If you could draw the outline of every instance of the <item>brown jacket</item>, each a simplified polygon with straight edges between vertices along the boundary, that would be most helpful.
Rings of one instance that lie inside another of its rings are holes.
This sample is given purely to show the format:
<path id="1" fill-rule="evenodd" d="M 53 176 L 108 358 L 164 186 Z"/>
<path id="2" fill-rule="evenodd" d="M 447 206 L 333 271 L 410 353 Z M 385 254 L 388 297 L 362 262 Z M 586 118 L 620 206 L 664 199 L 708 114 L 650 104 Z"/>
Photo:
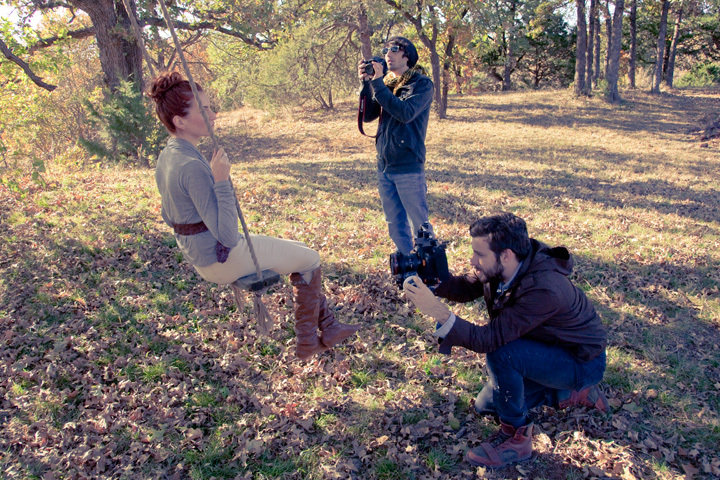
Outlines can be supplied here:
<path id="1" fill-rule="evenodd" d="M 564 347 L 577 359 L 584 362 L 593 358 L 605 350 L 607 339 L 607 334 L 594 308 L 582 290 L 573 285 L 567 277 L 572 272 L 573 260 L 566 248 L 562 247 L 551 248 L 531 238 L 532 251 L 522 264 L 509 289 L 502 295 L 497 294 L 498 281 L 483 284 L 476 275 L 453 276 L 435 289 L 435 295 L 457 302 L 468 302 L 484 296 L 490 319 L 487 325 L 475 325 L 458 317 L 449 333 L 440 342 L 440 353 L 450 354 L 453 346 L 459 346 L 481 353 L 491 352 L 508 343 L 521 337 L 527 339 Z"/>

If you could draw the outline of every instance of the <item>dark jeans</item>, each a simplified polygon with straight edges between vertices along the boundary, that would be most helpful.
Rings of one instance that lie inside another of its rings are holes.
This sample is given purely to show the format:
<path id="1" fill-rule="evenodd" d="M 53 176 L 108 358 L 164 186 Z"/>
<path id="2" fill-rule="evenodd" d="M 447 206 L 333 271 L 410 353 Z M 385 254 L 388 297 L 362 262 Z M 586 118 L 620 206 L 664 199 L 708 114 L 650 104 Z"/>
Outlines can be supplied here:
<path id="1" fill-rule="evenodd" d="M 581 363 L 563 348 L 525 339 L 518 339 L 503 346 L 497 350 L 487 354 L 487 367 L 489 375 L 489 381 L 477 397 L 475 408 L 479 411 L 496 411 L 501 421 L 517 427 L 527 424 L 528 420 L 527 416 L 528 410 L 543 405 L 557 407 L 558 402 L 569 397 L 572 390 L 578 391 L 586 387 L 597 384 L 602 380 L 606 364 L 606 352 L 589 361 Z"/>

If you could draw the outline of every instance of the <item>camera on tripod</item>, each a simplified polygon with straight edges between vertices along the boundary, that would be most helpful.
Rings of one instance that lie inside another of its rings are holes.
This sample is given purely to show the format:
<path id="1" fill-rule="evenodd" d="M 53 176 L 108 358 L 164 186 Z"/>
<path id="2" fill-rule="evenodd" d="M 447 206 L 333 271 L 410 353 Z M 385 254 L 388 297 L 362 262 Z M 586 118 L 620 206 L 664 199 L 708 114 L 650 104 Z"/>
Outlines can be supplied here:
<path id="1" fill-rule="evenodd" d="M 397 252 L 390 256 L 390 270 L 397 284 L 401 289 L 405 279 L 417 274 L 427 286 L 433 286 L 449 278 L 449 272 L 446 251 L 446 242 L 441 242 L 436 239 L 430 225 L 426 221 L 418 230 L 414 249 L 407 255 Z"/>

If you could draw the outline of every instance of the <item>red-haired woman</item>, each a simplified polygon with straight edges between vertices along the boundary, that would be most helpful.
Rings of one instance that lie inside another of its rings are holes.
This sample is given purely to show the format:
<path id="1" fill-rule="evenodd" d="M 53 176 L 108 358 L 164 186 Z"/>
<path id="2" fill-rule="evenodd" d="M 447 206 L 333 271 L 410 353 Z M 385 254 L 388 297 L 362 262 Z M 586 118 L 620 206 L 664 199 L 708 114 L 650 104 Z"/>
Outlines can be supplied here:
<path id="1" fill-rule="evenodd" d="M 209 134 L 200 109 L 204 109 L 212 125 L 217 114 L 210 108 L 207 96 L 198 85 L 200 105 L 194 99 L 190 84 L 177 72 L 162 74 L 152 81 L 150 96 L 156 104 L 156 114 L 172 136 L 158 158 L 156 172 L 156 182 L 162 198 L 162 219 L 174 229 L 177 243 L 185 257 L 205 280 L 220 284 L 233 283 L 237 278 L 256 272 L 245 237 L 239 233 L 235 194 L 229 180 L 230 164 L 224 149 L 215 151 L 209 164 L 197 148 L 198 142 Z M 252 234 L 252 243 L 262 270 L 269 269 L 281 274 L 289 274 L 294 293 L 295 329 L 297 338 L 296 355 L 301 359 L 306 359 L 341 342 L 356 332 L 360 326 L 344 324 L 336 320 L 321 290 L 320 254 L 300 242 Z"/>

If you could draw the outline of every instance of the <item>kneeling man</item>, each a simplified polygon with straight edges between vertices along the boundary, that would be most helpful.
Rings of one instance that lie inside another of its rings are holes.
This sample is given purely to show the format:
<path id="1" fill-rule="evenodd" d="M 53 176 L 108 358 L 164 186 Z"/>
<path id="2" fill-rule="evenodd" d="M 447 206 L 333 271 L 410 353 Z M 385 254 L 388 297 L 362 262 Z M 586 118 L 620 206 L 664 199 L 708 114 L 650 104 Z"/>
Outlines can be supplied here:
<path id="1" fill-rule="evenodd" d="M 416 276 L 408 278 L 403 285 L 406 293 L 420 311 L 436 320 L 440 353 L 449 354 L 454 345 L 487 354 L 488 382 L 477 397 L 475 407 L 478 414 L 496 414 L 501 424 L 499 431 L 484 443 L 468 452 L 466 459 L 475 466 L 498 467 L 529 459 L 532 454 L 532 424 L 527 411 L 542 404 L 558 408 L 580 405 L 607 412 L 609 407 L 605 397 L 597 385 L 602 380 L 606 364 L 606 332 L 594 308 L 582 290 L 572 284 L 568 278 L 573 266 L 573 259 L 565 247 L 551 248 L 529 237 L 525 222 L 510 212 L 477 220 L 470 227 L 472 251 L 471 264 L 475 272 L 464 276 L 452 276 L 435 288 L 434 293 Z M 438 297 L 460 302 L 472 301 L 484 296 L 490 320 L 486 325 L 475 325 L 453 314 Z"/>

